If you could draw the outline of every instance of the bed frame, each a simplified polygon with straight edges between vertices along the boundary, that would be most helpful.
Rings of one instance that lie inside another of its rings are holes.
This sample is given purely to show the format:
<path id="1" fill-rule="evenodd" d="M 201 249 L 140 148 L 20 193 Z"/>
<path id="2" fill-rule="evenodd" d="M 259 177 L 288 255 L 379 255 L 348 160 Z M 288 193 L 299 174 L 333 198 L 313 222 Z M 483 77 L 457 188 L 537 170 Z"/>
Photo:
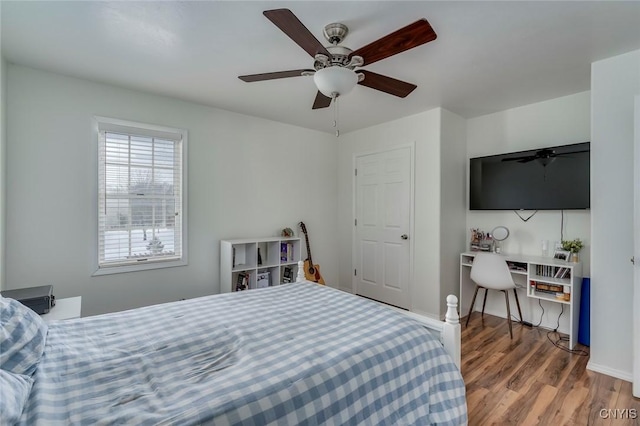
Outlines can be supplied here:
<path id="1" fill-rule="evenodd" d="M 446 299 L 447 305 L 447 311 L 445 317 L 445 321 L 439 321 L 435 319 L 409 311 L 387 305 L 384 305 L 418 321 L 426 327 L 439 335 L 444 348 L 449 354 L 458 368 L 460 368 L 461 358 L 461 328 L 457 309 L 458 305 L 458 298 L 454 295 L 448 295 Z M 304 270 L 304 262 L 299 260 L 296 282 L 301 282 L 306 281 Z"/>

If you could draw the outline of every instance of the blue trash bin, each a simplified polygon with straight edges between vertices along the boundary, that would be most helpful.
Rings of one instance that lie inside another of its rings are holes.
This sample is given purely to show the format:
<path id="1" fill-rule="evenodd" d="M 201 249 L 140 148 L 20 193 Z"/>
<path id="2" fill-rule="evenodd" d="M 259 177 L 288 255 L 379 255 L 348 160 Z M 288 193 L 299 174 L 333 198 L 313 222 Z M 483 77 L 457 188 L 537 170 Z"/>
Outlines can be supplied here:
<path id="1" fill-rule="evenodd" d="M 581 286 L 580 314 L 579 321 L 578 342 L 586 346 L 590 346 L 590 278 L 584 277 Z"/>

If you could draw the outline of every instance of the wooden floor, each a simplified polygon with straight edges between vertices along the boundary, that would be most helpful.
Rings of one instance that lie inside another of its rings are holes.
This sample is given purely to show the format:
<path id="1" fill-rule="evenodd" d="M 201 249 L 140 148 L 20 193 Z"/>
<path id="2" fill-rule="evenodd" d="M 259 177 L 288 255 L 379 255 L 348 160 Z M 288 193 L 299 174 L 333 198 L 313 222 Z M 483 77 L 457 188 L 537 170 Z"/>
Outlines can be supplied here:
<path id="1" fill-rule="evenodd" d="M 640 399 L 632 398 L 631 383 L 586 370 L 589 357 L 570 354 L 556 347 L 549 341 L 546 329 L 525 327 L 513 322 L 513 340 L 510 339 L 506 319 L 485 314 L 483 320 L 479 312 L 474 312 L 467 328 L 462 321 L 462 373 L 466 384 L 469 425 L 640 425 Z M 588 352 L 589 348 L 578 344 L 577 348 Z M 557 340 L 557 334 L 551 334 Z"/>

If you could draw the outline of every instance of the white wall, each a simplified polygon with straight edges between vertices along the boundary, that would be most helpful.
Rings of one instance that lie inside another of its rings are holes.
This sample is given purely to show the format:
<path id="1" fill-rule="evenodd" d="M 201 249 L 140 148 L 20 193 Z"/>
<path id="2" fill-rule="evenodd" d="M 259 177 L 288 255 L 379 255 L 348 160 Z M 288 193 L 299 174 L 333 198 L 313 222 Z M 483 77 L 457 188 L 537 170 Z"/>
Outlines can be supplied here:
<path id="1" fill-rule="evenodd" d="M 276 235 L 285 227 L 295 228 L 302 219 L 309 228 L 314 261 L 319 262 L 327 283 L 337 283 L 336 221 L 337 201 L 337 141 L 331 135 L 168 98 L 142 93 L 8 64 L 8 121 L 11 125 L 7 135 L 7 249 L 6 253 L 7 289 L 52 284 L 57 298 L 83 295 L 83 316 L 219 292 L 219 239 Z M 96 135 L 91 132 L 93 115 L 104 116 L 186 129 L 189 133 L 188 219 L 189 231 L 189 265 L 185 267 L 91 277 L 96 235 L 97 172 Z"/>
<path id="2" fill-rule="evenodd" d="M 584 92 L 572 95 L 529 105 L 467 120 L 467 136 L 468 158 L 524 150 L 590 141 L 590 92 Z M 487 232 L 500 224 L 510 229 L 510 236 L 502 245 L 504 253 L 541 256 L 541 240 L 549 240 L 551 244 L 561 240 L 561 211 L 540 211 L 526 223 L 520 220 L 513 211 L 467 211 L 467 239 L 471 228 L 479 228 Z M 590 276 L 590 254 L 591 238 L 590 211 L 564 211 L 564 239 L 579 238 L 585 242 L 585 247 L 580 253 L 584 276 Z M 534 324 L 539 324 L 541 312 L 537 301 L 520 296 L 524 318 Z M 560 310 L 557 303 L 542 301 L 545 311 L 541 326 L 556 328 Z M 486 312 L 506 317 L 504 298 L 498 292 L 489 292 Z M 569 318 L 566 313 L 560 318 L 560 331 L 568 332 Z M 521 212 L 525 218 L 533 212 Z M 592 207 L 595 200 L 592 194 Z"/>
<path id="3" fill-rule="evenodd" d="M 7 66 L 4 58 L 0 53 L 0 290 L 5 289 L 6 275 L 6 260 L 5 256 L 6 244 L 6 167 L 6 133 L 7 123 L 6 119 L 7 93 Z"/>
<path id="4" fill-rule="evenodd" d="M 446 311 L 446 295 L 451 294 L 459 295 L 459 280 L 460 276 L 459 255 L 466 248 L 466 229 L 465 225 L 467 205 L 465 188 L 467 179 L 466 142 L 466 120 L 442 108 L 441 121 L 441 180 L 440 197 L 441 201 L 440 210 L 440 266 L 441 274 L 440 281 L 441 285 L 440 292 L 440 314 L 444 315 Z"/>
<path id="5" fill-rule="evenodd" d="M 342 135 L 338 145 L 338 219 L 339 281 L 340 287 L 348 291 L 352 291 L 353 268 L 352 263 L 353 201 L 353 171 L 355 155 L 389 149 L 399 145 L 415 144 L 414 159 L 415 167 L 414 258 L 420 265 L 420 275 L 439 276 L 439 256 L 428 247 L 438 245 L 437 236 L 439 232 L 439 201 L 429 205 L 429 193 L 439 193 L 439 132 L 440 110 L 435 109 L 423 113 Z M 416 280 L 412 289 L 412 308 L 419 312 L 438 313 L 438 290 L 435 280 Z"/>
<path id="6" fill-rule="evenodd" d="M 460 131 L 462 119 L 447 111 L 438 108 L 423 113 L 346 134 L 341 137 L 339 143 L 339 170 L 338 230 L 339 240 L 338 246 L 340 263 L 339 277 L 340 287 L 348 291 L 352 291 L 353 268 L 352 263 L 353 201 L 353 163 L 355 155 L 388 149 L 400 145 L 415 144 L 414 210 L 413 265 L 411 291 L 411 310 L 435 317 L 440 317 L 442 301 L 441 286 L 442 260 L 441 251 L 441 187 L 443 172 L 443 160 L 448 160 L 456 150 L 447 150 L 443 153 L 441 149 L 441 138 L 453 143 L 456 136 L 463 138 L 457 141 L 463 148 L 459 151 L 464 153 L 464 132 Z M 446 280 L 450 283 L 458 280 L 456 271 L 452 271 L 444 260 L 447 267 Z M 459 213 L 460 221 L 457 225 L 459 230 L 464 227 L 464 215 Z M 447 124 L 447 134 L 445 138 L 441 133 L 443 122 Z M 453 206 L 457 202 L 446 199 L 447 206 Z M 463 195 L 463 185 L 458 192 Z M 456 212 L 451 217 L 456 218 Z"/>
<path id="7" fill-rule="evenodd" d="M 632 378 L 632 332 L 633 266 L 629 260 L 633 255 L 634 148 L 633 144 L 634 96 L 640 94 L 640 50 L 593 63 L 591 70 L 591 124 L 592 142 L 591 169 L 592 227 L 591 338 L 591 355 L 588 368 L 628 380 Z"/>

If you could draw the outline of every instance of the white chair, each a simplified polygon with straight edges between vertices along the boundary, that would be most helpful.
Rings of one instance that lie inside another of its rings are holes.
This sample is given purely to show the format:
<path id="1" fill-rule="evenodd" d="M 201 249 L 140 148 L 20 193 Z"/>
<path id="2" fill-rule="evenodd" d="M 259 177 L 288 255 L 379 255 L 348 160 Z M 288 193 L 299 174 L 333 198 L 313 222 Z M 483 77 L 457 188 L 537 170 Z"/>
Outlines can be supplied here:
<path id="1" fill-rule="evenodd" d="M 476 283 L 476 287 L 469 312 L 466 322 L 467 326 L 474 307 L 479 288 L 485 289 L 484 299 L 482 309 L 482 316 L 484 313 L 488 290 L 498 290 L 504 292 L 506 301 L 508 325 L 511 338 L 513 339 L 508 290 L 513 289 L 521 321 L 522 315 L 514 281 L 507 264 L 504 258 L 500 255 L 489 253 L 476 253 L 470 273 L 470 279 Z"/>

